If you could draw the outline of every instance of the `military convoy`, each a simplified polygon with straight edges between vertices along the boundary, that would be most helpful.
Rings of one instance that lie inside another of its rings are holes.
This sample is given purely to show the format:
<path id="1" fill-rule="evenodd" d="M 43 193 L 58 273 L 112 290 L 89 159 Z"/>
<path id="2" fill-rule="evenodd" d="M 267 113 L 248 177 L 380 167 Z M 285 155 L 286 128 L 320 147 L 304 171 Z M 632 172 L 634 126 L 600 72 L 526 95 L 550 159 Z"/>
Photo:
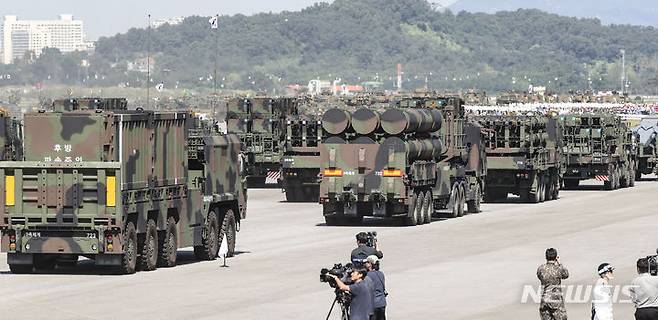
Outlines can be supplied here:
<path id="1" fill-rule="evenodd" d="M 29 273 L 36 269 L 47 270 L 59 265 L 74 265 L 80 255 L 95 260 L 96 265 L 114 267 L 122 273 L 134 273 L 137 269 L 154 271 L 158 266 L 169 267 L 176 265 L 176 252 L 178 248 L 193 246 L 195 255 L 198 259 L 215 259 L 225 234 L 230 254 L 235 250 L 236 232 L 240 223 L 246 216 L 246 194 L 240 164 L 240 141 L 234 135 L 222 135 L 189 112 L 159 112 L 128 109 L 125 99 L 101 99 L 83 100 L 67 99 L 54 102 L 52 109 L 26 113 L 24 117 L 24 153 L 21 159 L 0 162 L 0 204 L 0 231 L 2 238 L 2 251 L 7 253 L 7 261 L 13 273 Z"/>
<path id="2" fill-rule="evenodd" d="M 633 128 L 633 132 L 637 135 L 638 141 L 637 170 L 634 179 L 639 180 L 645 175 L 658 173 L 658 118 L 643 118 L 638 125 Z"/>
<path id="3" fill-rule="evenodd" d="M 454 218 L 463 215 L 468 204 L 468 212 L 479 212 L 486 171 L 483 137 L 479 126 L 466 120 L 463 100 L 456 98 L 423 98 L 401 100 L 398 108 L 391 108 L 381 113 L 367 108 L 361 108 L 352 113 L 338 109 L 329 110 L 323 115 L 322 124 L 326 135 L 325 142 L 320 146 L 321 170 L 320 198 L 326 223 L 330 225 L 358 223 L 366 216 L 402 219 L 407 226 L 429 223 L 435 210 L 449 207 Z"/>
<path id="4" fill-rule="evenodd" d="M 634 186 L 636 174 L 637 149 L 635 135 L 621 120 L 618 116 L 602 113 L 577 114 L 562 116 L 564 144 L 563 151 L 567 167 L 564 177 L 564 186 L 569 189 L 577 187 L 582 180 L 595 179 L 604 183 L 605 189 L 610 190 Z"/>
<path id="5" fill-rule="evenodd" d="M 398 219 L 408 226 L 430 223 L 435 212 L 447 208 L 451 217 L 480 212 L 481 201 L 501 201 L 511 193 L 530 203 L 557 199 L 561 188 L 575 189 L 581 180 L 594 179 L 605 182 L 605 189 L 633 186 L 637 177 L 656 172 L 657 119 L 645 119 L 632 131 L 616 116 L 602 113 L 557 116 L 535 115 L 480 115 L 467 118 L 462 98 L 429 96 L 400 99 L 394 108 L 329 109 L 321 118 L 298 113 L 298 100 L 287 98 L 236 98 L 228 101 L 227 120 L 228 134 L 221 134 L 215 124 L 189 112 L 128 110 L 126 99 L 67 99 L 55 101 L 50 109 L 26 113 L 22 123 L 0 112 L 0 143 L 5 144 L 0 163 L 0 224 L 1 248 L 13 273 L 25 273 L 76 264 L 80 255 L 94 260 L 98 266 L 111 266 L 122 273 L 175 266 L 177 248 L 192 246 L 197 259 L 214 259 L 225 235 L 229 254 L 233 254 L 240 223 L 246 216 L 246 178 L 266 183 L 271 172 L 282 173 L 280 183 L 289 202 L 320 202 L 327 225 L 359 224 L 366 216 Z"/>
<path id="6" fill-rule="evenodd" d="M 486 202 L 504 201 L 510 193 L 519 196 L 523 202 L 537 203 L 558 198 L 565 167 L 562 157 L 563 141 L 560 122 L 556 117 L 548 116 L 524 115 L 492 115 L 472 117 L 484 128 L 488 131 L 486 147 L 487 160 L 486 197 Z"/>

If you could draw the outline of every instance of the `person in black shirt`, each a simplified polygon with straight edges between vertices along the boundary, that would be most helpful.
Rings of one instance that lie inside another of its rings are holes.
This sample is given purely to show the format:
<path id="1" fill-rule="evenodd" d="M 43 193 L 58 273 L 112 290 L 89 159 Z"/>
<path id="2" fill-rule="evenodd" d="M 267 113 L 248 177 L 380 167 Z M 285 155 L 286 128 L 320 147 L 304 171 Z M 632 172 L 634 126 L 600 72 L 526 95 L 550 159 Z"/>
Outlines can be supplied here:
<path id="1" fill-rule="evenodd" d="M 365 232 L 361 232 L 356 235 L 357 247 L 351 253 L 351 258 L 350 260 L 355 267 L 360 269 L 363 265 L 367 257 L 373 255 L 377 256 L 379 259 L 383 258 L 383 253 L 378 250 L 377 242 L 374 243 L 374 247 L 367 246 L 367 235 Z"/>

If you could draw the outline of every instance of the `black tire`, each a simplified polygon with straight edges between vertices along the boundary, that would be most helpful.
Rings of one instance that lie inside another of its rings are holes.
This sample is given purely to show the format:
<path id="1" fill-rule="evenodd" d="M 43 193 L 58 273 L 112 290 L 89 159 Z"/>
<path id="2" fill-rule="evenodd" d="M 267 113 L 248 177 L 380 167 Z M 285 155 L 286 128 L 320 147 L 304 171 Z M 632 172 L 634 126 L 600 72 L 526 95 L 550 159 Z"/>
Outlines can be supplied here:
<path id="1" fill-rule="evenodd" d="M 285 190 L 286 201 L 289 202 L 297 202 L 297 194 L 296 189 L 291 187 L 287 187 Z"/>
<path id="2" fill-rule="evenodd" d="M 465 190 L 462 184 L 459 184 L 458 188 L 459 192 L 459 200 L 458 213 L 458 217 L 463 217 L 465 212 L 465 204 L 466 206 L 465 197 Z"/>
<path id="3" fill-rule="evenodd" d="M 124 254 L 122 256 L 120 271 L 123 274 L 131 274 L 135 273 L 136 269 L 138 252 L 138 242 L 136 230 L 135 226 L 133 222 L 128 222 L 123 232 L 123 250 Z"/>
<path id="4" fill-rule="evenodd" d="M 194 249 L 195 256 L 200 260 L 214 260 L 217 256 L 219 248 L 219 241 L 218 237 L 219 229 L 219 224 L 216 211 L 218 209 L 213 209 L 215 210 L 210 211 L 204 227 L 204 236 L 202 239 L 202 246 L 195 246 Z"/>
<path id="5" fill-rule="evenodd" d="M 560 187 L 560 178 L 558 177 L 556 177 L 554 181 L 553 190 L 553 197 L 552 195 L 553 200 L 557 200 L 559 199 Z"/>
<path id="6" fill-rule="evenodd" d="M 428 224 L 432 222 L 432 216 L 434 211 L 434 207 L 433 196 L 431 191 L 427 191 L 425 194 L 425 199 L 427 203 L 427 204 L 424 208 L 423 214 L 424 218 L 424 223 Z"/>
<path id="7" fill-rule="evenodd" d="M 458 185 L 459 184 L 455 183 L 452 188 L 451 191 L 451 209 L 450 216 L 451 218 L 455 218 L 459 217 L 459 200 L 460 202 L 459 195 L 459 190 Z"/>
<path id="8" fill-rule="evenodd" d="M 33 272 L 33 265 L 22 265 L 10 264 L 9 267 L 11 273 L 16 274 L 29 274 Z"/>
<path id="9" fill-rule="evenodd" d="M 415 213 L 417 224 L 420 225 L 424 224 L 424 210 L 425 206 L 427 203 L 425 199 L 425 194 L 421 191 L 422 192 L 418 192 L 417 203 L 415 210 Z"/>
<path id="10" fill-rule="evenodd" d="M 573 190 L 579 187 L 580 180 L 572 179 L 567 179 L 569 180 L 564 180 L 564 185 L 567 190 Z"/>
<path id="11" fill-rule="evenodd" d="M 236 221 L 234 213 L 232 209 L 228 209 L 225 213 L 224 217 L 220 231 L 219 238 L 219 242 L 220 248 L 223 239 L 225 233 L 227 238 L 228 244 L 228 252 L 227 257 L 233 257 L 235 253 L 236 237 Z"/>
<path id="12" fill-rule="evenodd" d="M 640 181 L 642 178 L 642 173 L 638 170 L 634 170 L 634 173 L 635 181 Z M 633 184 L 634 186 L 634 183 Z"/>
<path id="13" fill-rule="evenodd" d="M 407 217 L 405 217 L 405 225 L 408 226 L 416 226 L 418 223 L 415 212 L 416 212 L 416 207 L 418 203 L 417 201 L 418 199 L 417 194 L 414 192 L 411 199 L 410 198 L 410 203 L 407 207 Z"/>
<path id="14" fill-rule="evenodd" d="M 158 266 L 163 267 L 174 267 L 176 264 L 178 244 L 178 240 L 177 225 L 176 221 L 173 217 L 169 217 L 167 221 L 166 231 L 161 232 L 161 236 L 158 242 L 159 246 L 158 253 Z"/>
<path id="15" fill-rule="evenodd" d="M 629 187 L 635 187 L 635 181 L 637 180 L 636 177 L 637 173 L 635 169 L 635 165 L 636 164 L 632 163 L 631 164 L 629 175 Z"/>
<path id="16" fill-rule="evenodd" d="M 340 219 L 335 216 L 325 216 L 325 224 L 328 226 L 338 226 L 339 224 Z"/>
<path id="17" fill-rule="evenodd" d="M 147 271 L 152 271 L 157 269 L 158 255 L 158 236 L 157 227 L 155 221 L 151 219 L 149 219 L 146 224 L 146 229 L 145 234 L 141 235 L 140 248 L 140 253 L 139 262 L 140 270 Z"/>
<path id="18" fill-rule="evenodd" d="M 481 190 L 479 184 L 480 183 L 476 183 L 474 192 L 475 196 L 475 198 L 474 199 L 467 202 L 468 213 L 475 214 L 475 213 L 479 213 L 481 209 Z"/>

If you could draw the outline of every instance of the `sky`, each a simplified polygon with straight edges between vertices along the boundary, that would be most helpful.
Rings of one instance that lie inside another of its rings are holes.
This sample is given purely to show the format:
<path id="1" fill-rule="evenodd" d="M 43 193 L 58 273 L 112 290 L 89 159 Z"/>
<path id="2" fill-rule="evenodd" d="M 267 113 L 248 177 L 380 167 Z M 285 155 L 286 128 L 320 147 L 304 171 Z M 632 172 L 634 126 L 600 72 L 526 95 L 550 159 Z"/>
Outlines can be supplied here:
<path id="1" fill-rule="evenodd" d="M 58 19 L 58 14 L 73 14 L 75 18 L 83 20 L 85 31 L 89 40 L 95 40 L 102 36 L 109 36 L 126 31 L 132 27 L 143 27 L 148 24 L 147 16 L 150 12 L 153 19 L 195 15 L 209 16 L 217 14 L 224 15 L 232 15 L 237 13 L 250 14 L 265 12 L 295 11 L 311 5 L 321 0 L 1 0 L 0 16 L 9 15 L 18 15 L 19 19 L 32 20 Z"/>

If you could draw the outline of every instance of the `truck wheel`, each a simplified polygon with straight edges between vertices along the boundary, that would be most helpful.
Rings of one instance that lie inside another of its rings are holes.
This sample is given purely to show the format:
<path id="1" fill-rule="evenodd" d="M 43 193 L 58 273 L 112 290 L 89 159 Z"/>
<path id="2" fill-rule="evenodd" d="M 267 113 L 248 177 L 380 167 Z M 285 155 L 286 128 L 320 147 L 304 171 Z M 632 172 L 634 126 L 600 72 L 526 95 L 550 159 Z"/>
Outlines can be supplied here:
<path id="1" fill-rule="evenodd" d="M 205 225 L 204 236 L 202 239 L 202 246 L 195 246 L 194 249 L 195 256 L 200 260 L 214 260 L 217 256 L 219 247 L 218 244 L 218 230 L 219 230 L 217 214 L 215 210 L 210 211 Z"/>
<path id="2" fill-rule="evenodd" d="M 631 164 L 629 175 L 629 184 L 628 182 L 629 187 L 633 187 L 635 186 L 636 174 L 635 165 L 636 164 L 632 163 Z"/>
<path id="3" fill-rule="evenodd" d="M 325 224 L 328 226 L 337 226 L 339 221 L 339 220 L 337 217 L 333 216 L 325 216 Z"/>
<path id="4" fill-rule="evenodd" d="M 174 267 L 176 264 L 176 258 L 178 246 L 177 227 L 176 220 L 172 217 L 168 217 L 166 229 L 162 234 L 162 236 L 158 242 L 159 246 L 158 261 L 158 266 L 165 267 Z"/>
<path id="5" fill-rule="evenodd" d="M 642 174 L 639 170 L 637 171 L 634 170 L 634 173 L 635 181 L 638 181 L 642 179 Z"/>
<path id="6" fill-rule="evenodd" d="M 479 184 L 480 183 L 476 183 L 474 190 L 475 195 L 474 199 L 467 202 L 467 206 L 469 214 L 470 213 L 478 213 L 480 212 L 481 202 L 481 190 Z"/>
<path id="7" fill-rule="evenodd" d="M 10 264 L 9 267 L 11 273 L 16 274 L 28 274 L 32 273 L 33 269 L 33 265 L 22 265 Z"/>
<path id="8" fill-rule="evenodd" d="M 285 190 L 286 201 L 289 202 L 297 202 L 295 189 L 291 187 L 287 187 Z"/>
<path id="9" fill-rule="evenodd" d="M 627 188 L 629 184 L 628 170 L 622 177 L 622 175 L 621 173 L 625 171 L 622 168 L 620 171 L 619 169 L 619 174 L 620 178 L 619 183 L 620 188 Z"/>
<path id="10" fill-rule="evenodd" d="M 575 180 L 568 179 L 570 180 L 562 180 L 564 181 L 564 185 L 567 190 L 572 190 L 578 188 L 580 180 Z"/>
<path id="11" fill-rule="evenodd" d="M 465 190 L 462 184 L 459 184 L 458 188 L 459 192 L 459 197 L 458 216 L 460 217 L 464 216 L 465 208 L 464 208 L 466 203 L 465 202 Z"/>
<path id="12" fill-rule="evenodd" d="M 411 199 L 409 204 L 407 207 L 407 217 L 405 217 L 405 225 L 408 226 L 415 226 L 419 223 L 418 222 L 416 214 L 416 206 L 419 205 L 418 198 L 417 194 L 414 192 Z"/>
<path id="13" fill-rule="evenodd" d="M 135 226 L 133 222 L 128 222 L 125 229 L 123 233 L 123 252 L 120 269 L 121 273 L 126 274 L 131 274 L 135 273 L 137 262 L 138 241 Z"/>
<path id="14" fill-rule="evenodd" d="M 141 270 L 146 271 L 152 271 L 157 268 L 158 252 L 158 239 L 157 228 L 154 220 L 148 219 L 146 227 L 146 231 L 141 240 L 140 254 L 139 263 Z"/>
<path id="15" fill-rule="evenodd" d="M 225 214 L 220 231 L 219 238 L 219 245 L 221 248 L 221 243 L 223 240 L 225 233 L 227 240 L 228 248 L 228 252 L 227 257 L 233 257 L 235 252 L 236 236 L 236 222 L 234 213 L 232 209 L 228 209 Z"/>
<path id="16" fill-rule="evenodd" d="M 425 194 L 421 191 L 422 192 L 418 192 L 417 200 L 417 204 L 415 209 L 415 213 L 417 224 L 420 225 L 424 224 L 424 209 L 427 204 L 426 197 L 425 199 Z"/>
<path id="17" fill-rule="evenodd" d="M 538 191 L 537 189 L 538 197 L 538 201 L 541 203 L 545 201 L 546 189 L 546 183 L 544 175 L 541 175 L 539 178 Z"/>
<path id="18" fill-rule="evenodd" d="M 460 203 L 459 196 L 459 190 L 458 185 L 459 184 L 455 183 L 452 188 L 451 191 L 451 207 L 452 205 L 450 217 L 455 218 L 459 217 L 459 201 Z"/>
<path id="19" fill-rule="evenodd" d="M 427 204 L 424 207 L 423 215 L 424 217 L 424 223 L 428 224 L 432 222 L 432 217 L 434 210 L 434 203 L 433 196 L 431 191 L 427 191 L 425 194 L 425 200 Z"/>

